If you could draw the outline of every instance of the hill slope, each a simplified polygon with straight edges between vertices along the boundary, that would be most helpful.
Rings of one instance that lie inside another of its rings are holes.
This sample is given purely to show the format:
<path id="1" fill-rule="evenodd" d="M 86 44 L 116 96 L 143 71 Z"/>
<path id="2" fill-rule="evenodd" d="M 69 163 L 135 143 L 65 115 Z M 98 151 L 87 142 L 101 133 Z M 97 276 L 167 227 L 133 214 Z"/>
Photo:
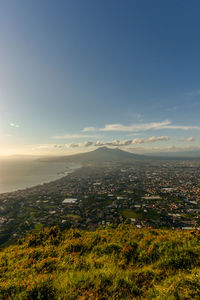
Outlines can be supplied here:
<path id="1" fill-rule="evenodd" d="M 92 232 L 86 232 L 72 229 L 62 233 L 56 228 L 49 229 L 30 235 L 16 245 L 8 247 L 0 252 L 0 266 L 1 270 L 0 283 L 0 299 L 110 299 L 200 299 L 200 237 L 198 232 L 182 232 L 166 230 L 137 229 L 122 223 L 118 228 L 107 228 Z"/>

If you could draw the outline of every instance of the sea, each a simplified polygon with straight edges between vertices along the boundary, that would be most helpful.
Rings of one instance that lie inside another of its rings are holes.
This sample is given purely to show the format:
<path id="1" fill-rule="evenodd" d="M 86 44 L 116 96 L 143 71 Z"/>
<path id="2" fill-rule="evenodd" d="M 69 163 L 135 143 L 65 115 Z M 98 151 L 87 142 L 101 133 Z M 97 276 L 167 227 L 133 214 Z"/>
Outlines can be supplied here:
<path id="1" fill-rule="evenodd" d="M 65 176 L 74 170 L 81 167 L 80 165 L 75 163 L 59 162 L 55 162 L 43 161 L 32 157 L 30 158 L 13 157 L 11 158 L 0 158 L 0 193 L 12 192 L 21 189 L 23 189 L 41 184 L 55 180 L 61 178 Z"/>

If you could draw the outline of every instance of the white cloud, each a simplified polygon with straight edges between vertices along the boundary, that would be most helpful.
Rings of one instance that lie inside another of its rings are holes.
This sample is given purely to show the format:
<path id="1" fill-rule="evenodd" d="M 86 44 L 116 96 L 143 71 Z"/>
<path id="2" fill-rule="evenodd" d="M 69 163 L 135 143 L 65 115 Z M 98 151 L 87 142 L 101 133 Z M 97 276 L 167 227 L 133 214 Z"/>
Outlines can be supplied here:
<path id="1" fill-rule="evenodd" d="M 95 146 L 125 146 L 130 145 L 132 144 L 132 140 L 115 140 L 106 142 L 101 141 L 97 141 L 94 145 Z"/>
<path id="2" fill-rule="evenodd" d="M 195 141 L 195 138 L 193 137 L 189 137 L 189 139 L 188 137 L 186 141 L 191 142 Z"/>
<path id="3" fill-rule="evenodd" d="M 68 148 L 72 148 L 85 147 L 89 147 L 93 145 L 94 143 L 90 141 L 86 141 L 82 143 L 70 143 L 66 144 L 67 149 Z"/>
<path id="4" fill-rule="evenodd" d="M 149 138 L 145 141 L 147 142 L 151 142 L 164 141 L 168 141 L 170 139 L 169 136 L 164 136 L 154 137 L 154 136 Z"/>
<path id="5" fill-rule="evenodd" d="M 114 140 L 112 141 L 106 141 L 108 142 L 100 141 L 94 142 L 90 141 L 86 141 L 82 143 L 72 143 L 66 144 L 67 149 L 68 148 L 85 147 L 89 147 L 93 146 L 97 147 L 102 146 L 125 146 L 130 145 L 132 144 L 132 140 Z"/>
<path id="6" fill-rule="evenodd" d="M 181 138 L 180 141 L 185 142 L 192 142 L 196 140 L 192 135 L 191 137 L 185 138 Z"/>
<path id="7" fill-rule="evenodd" d="M 93 145 L 93 142 L 89 141 L 85 141 L 87 142 L 80 143 L 79 146 L 80 147 L 89 147 Z"/>
<path id="8" fill-rule="evenodd" d="M 65 145 L 54 145 L 54 149 L 55 148 L 61 149 L 65 147 Z"/>
<path id="9" fill-rule="evenodd" d="M 162 127 L 164 129 L 174 129 L 187 130 L 185 131 L 190 130 L 200 130 L 200 126 L 181 126 L 171 125 L 167 125 Z"/>
<path id="10" fill-rule="evenodd" d="M 144 139 L 138 138 L 137 138 L 133 140 L 132 144 L 141 144 L 145 142 Z"/>
<path id="11" fill-rule="evenodd" d="M 79 144 L 77 143 L 70 143 L 65 145 L 67 146 L 65 147 L 70 148 L 74 148 L 79 147 Z"/>
<path id="12" fill-rule="evenodd" d="M 64 149 L 65 147 L 65 145 L 63 144 L 39 144 L 41 145 L 37 145 L 32 148 L 32 150 L 47 150 L 60 149 Z"/>
<path id="13" fill-rule="evenodd" d="M 139 144 L 155 142 L 164 141 L 168 141 L 170 138 L 167 136 L 160 136 L 158 137 L 151 137 L 145 140 L 146 139 L 138 138 L 133 139 L 135 140 L 128 139 L 130 140 L 122 140 L 104 141 L 100 141 L 94 142 L 90 141 L 86 141 L 82 143 L 72 143 L 66 144 L 66 147 L 69 148 L 85 147 L 96 146 L 94 147 L 104 146 L 119 147 L 128 146 L 132 144 Z"/>
<path id="14" fill-rule="evenodd" d="M 98 135 L 94 135 L 78 134 L 63 134 L 65 135 L 58 136 L 54 136 L 51 138 L 56 139 L 74 139 L 89 138 L 95 138 L 100 136 Z"/>
<path id="15" fill-rule="evenodd" d="M 132 139 L 122 140 L 102 141 L 100 140 L 96 142 L 89 141 L 85 141 L 81 143 L 76 143 L 58 144 L 43 144 L 37 145 L 31 150 L 60 150 L 68 148 L 80 148 L 95 147 L 104 146 L 117 147 L 121 147 L 128 146 L 134 144 L 140 144 L 154 142 L 161 141 L 165 141 L 169 140 L 169 136 L 161 136 L 159 137 L 151 137 L 147 139 L 137 138 L 133 140 Z"/>
<path id="16" fill-rule="evenodd" d="M 134 124 L 126 126 L 121 124 L 109 124 L 104 127 L 105 128 L 100 128 L 99 131 L 122 131 L 127 132 L 140 131 L 144 131 L 152 129 L 160 129 L 164 127 L 165 126 L 169 126 L 170 122 L 171 121 L 166 120 L 162 122 L 155 122 L 139 124 Z"/>
<path id="17" fill-rule="evenodd" d="M 132 144 L 132 140 L 120 140 L 122 141 L 118 140 L 114 140 L 114 141 L 104 143 L 106 144 L 104 145 L 113 146 L 126 146 Z"/>
<path id="18" fill-rule="evenodd" d="M 99 130 L 95 127 L 87 127 L 85 128 L 81 131 L 86 132 L 97 131 Z"/>
<path id="19" fill-rule="evenodd" d="M 95 144 L 95 146 L 104 146 L 105 144 L 105 142 L 101 141 L 97 141 Z"/>
<path id="20" fill-rule="evenodd" d="M 134 132 L 151 130 L 168 129 L 188 130 L 200 130 L 200 126 L 193 126 L 177 125 L 173 125 L 172 126 L 171 121 L 167 120 L 160 122 L 152 122 L 148 123 L 127 125 L 117 124 L 108 124 L 104 126 L 106 127 L 100 128 L 92 127 L 84 128 L 83 131 L 95 131 L 108 132 L 112 131 L 125 132 Z"/>
<path id="21" fill-rule="evenodd" d="M 147 139 L 146 140 L 141 138 L 137 138 L 133 140 L 132 144 L 139 144 L 148 143 L 155 142 L 164 141 L 168 141 L 170 138 L 168 136 L 164 136 L 154 137 L 154 136 Z"/>
<path id="22" fill-rule="evenodd" d="M 120 145 L 126 146 L 132 144 L 132 140 L 124 140 L 120 142 Z"/>

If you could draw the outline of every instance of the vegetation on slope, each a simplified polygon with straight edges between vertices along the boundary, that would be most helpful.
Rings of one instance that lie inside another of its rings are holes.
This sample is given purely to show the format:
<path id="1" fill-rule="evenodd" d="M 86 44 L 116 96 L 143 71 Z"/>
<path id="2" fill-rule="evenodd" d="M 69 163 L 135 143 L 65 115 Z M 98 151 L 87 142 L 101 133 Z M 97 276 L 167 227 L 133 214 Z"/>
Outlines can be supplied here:
<path id="1" fill-rule="evenodd" d="M 61 233 L 57 227 L 50 228 L 28 236 L 17 244 L 4 249 L 0 253 L 0 299 L 130 299 L 200 299 L 200 234 L 196 232 L 184 232 L 167 230 L 137 229 L 127 224 L 123 224 L 115 228 L 109 227 L 90 232 L 71 229 Z"/>

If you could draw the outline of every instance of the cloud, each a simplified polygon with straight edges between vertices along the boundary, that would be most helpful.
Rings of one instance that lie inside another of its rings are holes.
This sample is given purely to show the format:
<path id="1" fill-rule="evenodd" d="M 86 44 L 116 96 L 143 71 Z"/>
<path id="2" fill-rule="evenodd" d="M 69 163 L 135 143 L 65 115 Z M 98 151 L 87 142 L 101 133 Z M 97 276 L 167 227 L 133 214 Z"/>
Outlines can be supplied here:
<path id="1" fill-rule="evenodd" d="M 155 142 L 164 141 L 168 141 L 170 138 L 168 136 L 164 136 L 154 137 L 154 136 L 147 139 L 146 140 L 141 138 L 137 138 L 133 140 L 132 144 L 139 144 L 148 143 Z"/>
<path id="2" fill-rule="evenodd" d="M 194 137 L 190 137 L 186 139 L 186 141 L 191 142 L 195 141 L 195 138 Z"/>
<path id="3" fill-rule="evenodd" d="M 137 138 L 133 140 L 132 144 L 141 144 L 145 142 L 144 139 L 138 138 Z"/>
<path id="4" fill-rule="evenodd" d="M 155 142 L 164 141 L 168 141 L 170 138 L 167 136 L 160 136 L 158 137 L 151 137 L 145 140 L 145 139 L 140 138 L 136 138 L 133 140 L 117 140 L 106 142 L 101 141 L 97 141 L 95 144 L 95 146 L 127 146 L 133 144 L 139 144 Z"/>
<path id="5" fill-rule="evenodd" d="M 65 145 L 67 146 L 65 147 L 70 148 L 75 148 L 79 147 L 79 144 L 77 143 L 70 143 Z"/>
<path id="6" fill-rule="evenodd" d="M 101 141 L 97 141 L 95 144 L 95 146 L 104 146 L 105 144 L 105 142 Z"/>
<path id="7" fill-rule="evenodd" d="M 115 146 L 113 147 L 120 146 L 124 146 L 131 145 L 133 141 L 131 140 L 115 140 L 111 141 L 106 141 L 108 142 L 100 141 L 94 142 L 90 141 L 86 141 L 82 143 L 72 143 L 66 144 L 67 149 L 68 148 L 85 147 L 89 147 L 93 146 L 97 147 L 102 146 Z"/>
<path id="8" fill-rule="evenodd" d="M 151 137 L 146 140 L 146 142 L 151 142 L 164 141 L 168 141 L 170 139 L 169 136 L 160 136 L 158 137 Z"/>
<path id="9" fill-rule="evenodd" d="M 120 145 L 126 146 L 132 144 L 132 140 L 122 140 L 120 143 Z"/>
<path id="10" fill-rule="evenodd" d="M 64 149 L 65 147 L 65 145 L 63 144 L 43 144 L 39 145 L 36 145 L 36 146 L 31 149 L 33 150 L 47 150 Z"/>
<path id="11" fill-rule="evenodd" d="M 111 124 L 105 125 L 105 127 L 104 128 L 100 128 L 99 131 L 122 131 L 127 132 L 140 131 L 144 131 L 152 129 L 160 129 L 164 127 L 164 126 L 168 126 L 170 125 L 170 121 L 166 120 L 162 122 L 155 122 L 139 124 L 134 124 L 126 126 L 121 124 Z"/>
<path id="12" fill-rule="evenodd" d="M 104 145 L 111 146 L 126 146 L 132 144 L 132 140 L 120 140 L 122 141 L 118 140 L 114 140 L 114 141 L 104 143 L 106 144 Z"/>
<path id="13" fill-rule="evenodd" d="M 100 136 L 98 135 L 94 135 L 78 134 L 63 134 L 65 135 L 55 136 L 51 137 L 54 139 L 74 139 L 89 138 L 95 138 Z"/>
<path id="14" fill-rule="evenodd" d="M 200 130 L 200 126 L 181 126 L 171 125 L 167 125 L 169 126 L 164 126 L 161 128 L 166 129 L 174 129 L 187 130 L 185 131 L 190 130 Z"/>
<path id="15" fill-rule="evenodd" d="M 192 136 L 185 139 L 185 138 L 180 139 L 180 141 L 185 142 L 194 142 L 196 139 Z"/>
<path id="16" fill-rule="evenodd" d="M 132 144 L 132 140 L 115 140 L 106 142 L 101 141 L 97 141 L 94 145 L 95 146 L 125 146 L 130 145 Z"/>
<path id="17" fill-rule="evenodd" d="M 61 149 L 65 147 L 65 145 L 54 145 L 54 149 L 55 148 Z"/>
<path id="18" fill-rule="evenodd" d="M 86 141 L 82 143 L 72 143 L 66 144 L 66 147 L 71 148 L 84 147 L 88 147 L 92 146 L 97 147 L 104 146 L 119 147 L 128 146 L 134 144 L 139 144 L 155 142 L 164 141 L 168 141 L 170 138 L 167 136 L 160 136 L 158 137 L 151 137 L 145 140 L 146 139 L 138 138 L 133 139 L 135 140 L 128 139 L 130 140 L 122 140 L 104 141 L 100 141 L 100 140 L 96 142 L 88 141 Z"/>
<path id="19" fill-rule="evenodd" d="M 96 146 L 124 146 L 132 144 L 132 140 L 115 140 L 113 141 L 104 142 L 102 141 L 98 141 L 93 145 Z"/>
<path id="20" fill-rule="evenodd" d="M 85 128 L 81 131 L 86 132 L 97 131 L 99 130 L 95 127 L 87 127 Z"/>
<path id="21" fill-rule="evenodd" d="M 79 147 L 89 147 L 93 145 L 93 142 L 89 141 L 85 141 L 87 142 L 81 143 L 80 142 Z"/>
<path id="22" fill-rule="evenodd" d="M 86 141 L 82 143 L 70 143 L 66 144 L 66 147 L 69 148 L 85 147 L 89 147 L 93 145 L 94 143 L 90 141 Z"/>
<path id="23" fill-rule="evenodd" d="M 84 128 L 83 131 L 91 131 L 110 132 L 116 131 L 119 132 L 135 132 L 142 131 L 155 130 L 164 129 L 193 130 L 200 130 L 200 126 L 191 126 L 179 125 L 175 125 L 171 124 L 171 121 L 167 120 L 160 122 L 152 122 L 148 123 L 127 125 L 118 124 L 108 124 L 104 126 L 106 127 L 100 128 L 92 127 Z"/>
<path id="24" fill-rule="evenodd" d="M 155 142 L 160 141 L 168 141 L 170 137 L 166 136 L 161 136 L 157 137 L 151 137 L 147 139 L 137 138 L 133 140 L 131 139 L 122 140 L 102 141 L 100 140 L 96 142 L 89 141 L 85 141 L 81 143 L 73 143 L 75 142 L 64 144 L 41 144 L 36 146 L 31 150 L 60 150 L 68 148 L 78 148 L 97 147 L 103 146 L 118 147 L 122 147 L 131 145 L 135 144 L 139 144 Z"/>

